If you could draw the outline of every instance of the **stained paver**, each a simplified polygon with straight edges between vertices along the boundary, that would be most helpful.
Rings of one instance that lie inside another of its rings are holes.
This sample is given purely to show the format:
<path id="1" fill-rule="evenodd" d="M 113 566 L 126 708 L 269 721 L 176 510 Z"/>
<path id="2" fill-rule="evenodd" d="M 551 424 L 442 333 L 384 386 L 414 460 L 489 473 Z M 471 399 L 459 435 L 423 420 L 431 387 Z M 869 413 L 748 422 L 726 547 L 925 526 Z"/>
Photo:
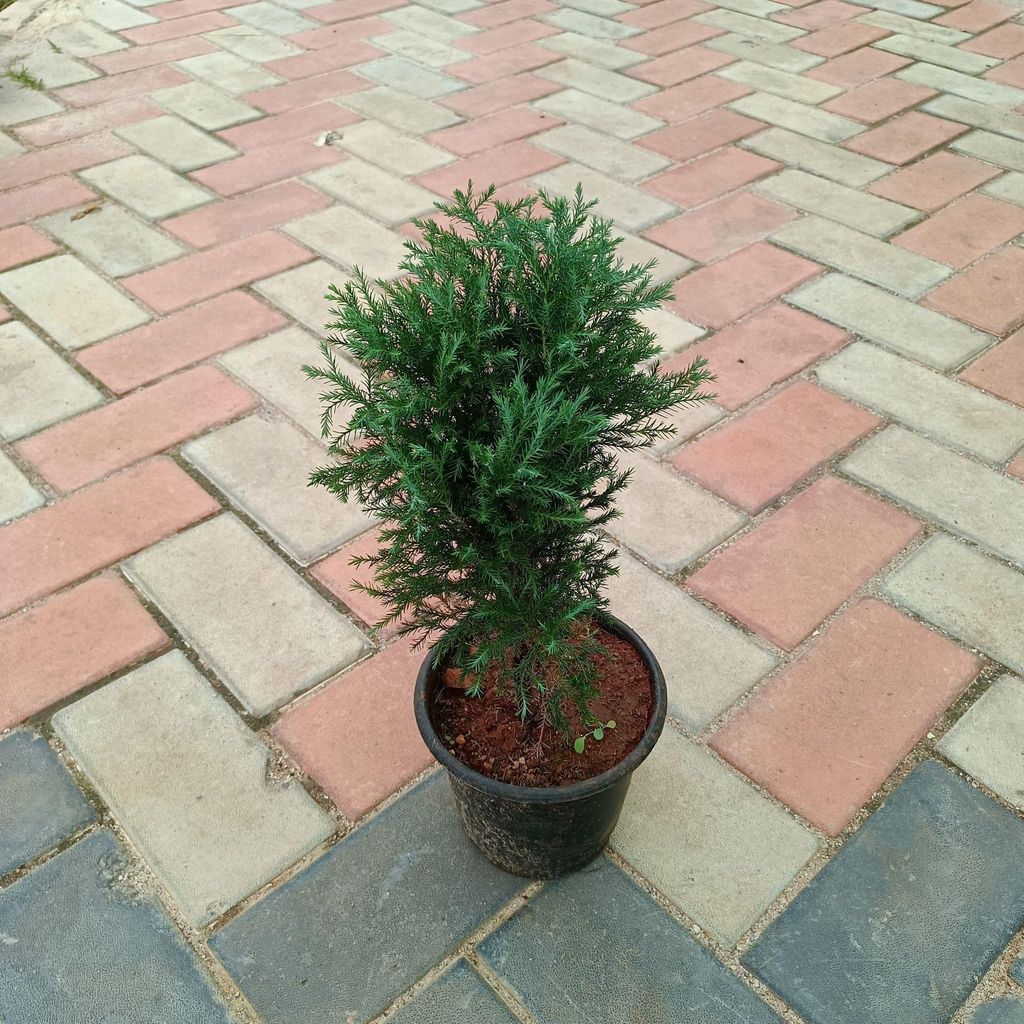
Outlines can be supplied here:
<path id="1" fill-rule="evenodd" d="M 728 971 L 627 876 L 605 859 L 595 868 L 549 885 L 481 945 L 481 956 L 538 1020 L 581 1024 L 598 1019 L 695 1022 L 731 1016 L 748 1024 L 777 1024 L 781 1019 Z M 534 966 L 541 962 L 550 966 L 539 977 Z M 577 969 L 579 962 L 590 965 L 585 973 Z"/>
<path id="2" fill-rule="evenodd" d="M 445 779 L 436 775 L 331 849 L 328 853 L 222 929 L 210 942 L 214 952 L 264 1019 L 282 1024 L 335 1024 L 340 1009 L 355 1024 L 371 1020 L 481 923 L 513 897 L 525 883 L 491 866 L 452 823 L 452 809 Z M 412 848 L 406 842 L 408 835 L 416 838 Z M 346 907 L 344 915 L 334 912 L 336 907 Z"/>
<path id="3" fill-rule="evenodd" d="M 54 752 L 43 738 L 28 731 L 17 731 L 0 740 L 0 803 L 3 825 L 0 835 L 0 877 L 16 869 L 49 850 L 95 819 L 94 811 Z"/>
<path id="4" fill-rule="evenodd" d="M 0 967 L 0 1011 L 5 1017 L 29 1024 L 49 1024 L 58 1019 L 74 1024 L 92 1024 L 99 1019 L 144 1020 L 153 1024 L 177 1024 L 184 1019 L 201 1024 L 231 1024 L 231 1016 L 200 965 L 152 894 L 137 889 L 128 877 L 132 863 L 107 829 L 90 835 L 0 893 L 0 933 L 8 937 Z"/>
<path id="5" fill-rule="evenodd" d="M 749 929 L 815 852 L 818 843 L 814 835 L 704 749 L 668 729 L 646 763 L 637 771 L 611 846 L 690 917 L 730 947 Z"/>
<path id="6" fill-rule="evenodd" d="M 228 513 L 185 533 L 179 534 L 131 559 L 126 568 L 132 578 L 180 629 L 198 653 L 254 715 L 264 714 L 358 658 L 366 650 L 363 636 L 235 517 Z M 267 603 L 262 592 L 272 587 L 276 600 Z M 262 639 L 273 635 L 275 647 L 268 650 Z"/>
<path id="7" fill-rule="evenodd" d="M 334 831 L 334 823 L 294 780 L 274 781 L 268 770 L 270 753 L 178 650 L 133 671 L 55 715 L 54 727 L 145 858 L 194 922 L 203 925 L 294 862 Z"/>
<path id="8" fill-rule="evenodd" d="M 846 1024 L 850 1017 L 867 1024 L 944 1024 L 969 994 L 979 978 L 1024 920 L 1024 887 L 1015 865 L 1024 851 L 1024 826 L 1010 813 L 935 762 L 927 762 L 915 770 L 744 957 L 744 962 L 814 1024 Z"/>

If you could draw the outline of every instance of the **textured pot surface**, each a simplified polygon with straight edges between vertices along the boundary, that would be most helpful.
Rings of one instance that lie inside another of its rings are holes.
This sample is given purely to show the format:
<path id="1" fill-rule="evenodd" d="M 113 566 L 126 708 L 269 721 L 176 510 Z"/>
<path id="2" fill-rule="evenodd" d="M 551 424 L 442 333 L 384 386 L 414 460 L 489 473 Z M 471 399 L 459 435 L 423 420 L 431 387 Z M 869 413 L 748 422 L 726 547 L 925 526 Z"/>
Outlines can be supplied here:
<path id="1" fill-rule="evenodd" d="M 488 777 L 472 769 L 450 753 L 434 729 L 429 710 L 440 676 L 434 669 L 434 654 L 430 651 L 420 668 L 415 691 L 415 714 L 422 737 L 435 758 L 447 769 L 462 825 L 470 838 L 493 863 L 514 874 L 537 878 L 551 878 L 581 868 L 600 853 L 613 832 L 635 768 L 649 755 L 662 731 L 666 714 L 667 698 L 663 674 L 652 652 L 638 635 L 624 623 L 609 615 L 601 623 L 612 633 L 629 642 L 640 653 L 652 679 L 653 705 L 648 727 L 637 746 L 616 766 L 590 779 L 565 787 L 535 788 L 511 785 Z"/>

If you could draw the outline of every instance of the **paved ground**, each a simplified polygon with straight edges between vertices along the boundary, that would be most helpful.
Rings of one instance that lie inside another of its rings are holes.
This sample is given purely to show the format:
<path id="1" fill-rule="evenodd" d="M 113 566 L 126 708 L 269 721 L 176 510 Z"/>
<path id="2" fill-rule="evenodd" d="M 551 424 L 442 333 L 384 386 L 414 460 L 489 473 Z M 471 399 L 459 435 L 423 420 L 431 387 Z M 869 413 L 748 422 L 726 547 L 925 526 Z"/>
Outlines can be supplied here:
<path id="1" fill-rule="evenodd" d="M 7 1024 L 314 1024 L 471 1022 L 1017 1024 L 1024 1021 L 1024 871 L 1024 329 L 1024 23 L 1020 3 L 800 0 L 565 0 L 263 0 L 232 7 L 229 0 L 91 0 L 83 17 L 45 33 L 25 64 L 47 90 L 0 83 L 0 564 L 0 830 L 0 1019 Z M 677 296 L 651 323 L 674 360 L 705 353 L 719 377 L 717 405 L 680 416 L 676 445 L 641 460 L 615 536 L 624 550 L 612 606 L 649 638 L 670 680 L 671 726 L 637 780 L 611 852 L 594 870 L 540 888 L 493 870 L 463 839 L 411 719 L 413 656 L 401 643 L 376 651 L 364 632 L 377 611 L 351 588 L 350 553 L 373 548 L 372 523 L 303 484 L 320 459 L 316 396 L 297 368 L 315 354 L 325 286 L 356 264 L 392 274 L 411 218 L 468 177 L 515 191 L 583 186 L 621 226 L 630 258 L 657 257 Z"/>

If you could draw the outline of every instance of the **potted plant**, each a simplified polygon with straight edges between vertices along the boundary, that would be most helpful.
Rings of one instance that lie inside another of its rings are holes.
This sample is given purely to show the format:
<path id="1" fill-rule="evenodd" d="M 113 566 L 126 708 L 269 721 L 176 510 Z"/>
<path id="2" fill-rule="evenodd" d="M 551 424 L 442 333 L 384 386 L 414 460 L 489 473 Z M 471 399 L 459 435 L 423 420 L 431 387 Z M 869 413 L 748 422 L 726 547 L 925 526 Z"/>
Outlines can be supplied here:
<path id="1" fill-rule="evenodd" d="M 578 868 L 598 854 L 614 828 L 633 771 L 651 751 L 662 730 L 666 709 L 665 679 L 643 639 L 608 613 L 601 586 L 616 572 L 613 555 L 598 533 L 616 514 L 614 498 L 629 481 L 615 454 L 645 447 L 673 430 L 658 416 L 677 404 L 707 400 L 700 387 L 711 378 L 701 358 L 681 373 L 660 373 L 650 361 L 660 352 L 654 335 L 637 317 L 669 298 L 669 287 L 650 283 L 653 264 L 624 266 L 609 222 L 590 216 L 594 202 L 539 195 L 507 203 L 495 201 L 493 187 L 475 195 L 471 186 L 438 209 L 447 222 L 415 221 L 423 241 L 408 243 L 400 279 L 370 283 L 361 272 L 342 289 L 329 289 L 336 321 L 322 349 L 326 365 L 304 371 L 326 383 L 324 429 L 334 461 L 310 478 L 345 500 L 354 496 L 381 521 L 379 553 L 356 561 L 372 565 L 375 580 L 363 588 L 391 608 L 384 622 L 430 646 L 415 686 L 415 714 L 424 742 L 449 774 L 461 820 L 470 837 L 494 863 L 517 874 L 547 878 Z"/>

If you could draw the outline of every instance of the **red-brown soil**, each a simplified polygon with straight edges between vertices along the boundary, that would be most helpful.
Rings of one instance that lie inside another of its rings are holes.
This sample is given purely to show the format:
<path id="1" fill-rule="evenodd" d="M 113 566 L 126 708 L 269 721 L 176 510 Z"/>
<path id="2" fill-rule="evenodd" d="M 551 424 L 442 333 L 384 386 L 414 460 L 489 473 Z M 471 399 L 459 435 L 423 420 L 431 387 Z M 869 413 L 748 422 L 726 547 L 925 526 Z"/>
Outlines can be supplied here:
<path id="1" fill-rule="evenodd" d="M 643 737 L 650 719 L 653 697 L 650 675 L 639 653 L 626 641 L 599 628 L 598 637 L 608 654 L 596 657 L 600 695 L 589 704 L 595 718 L 603 723 L 613 719 L 616 728 L 606 730 L 600 742 L 588 736 L 582 756 L 573 749 L 573 739 L 589 732 L 575 706 L 565 705 L 572 730 L 569 738 L 541 722 L 520 719 L 513 695 L 498 692 L 492 682 L 485 678 L 483 696 L 469 697 L 464 690 L 442 685 L 435 692 L 431 716 L 434 726 L 450 752 L 476 771 L 500 781 L 527 787 L 565 786 L 599 775 L 622 761 Z"/>

